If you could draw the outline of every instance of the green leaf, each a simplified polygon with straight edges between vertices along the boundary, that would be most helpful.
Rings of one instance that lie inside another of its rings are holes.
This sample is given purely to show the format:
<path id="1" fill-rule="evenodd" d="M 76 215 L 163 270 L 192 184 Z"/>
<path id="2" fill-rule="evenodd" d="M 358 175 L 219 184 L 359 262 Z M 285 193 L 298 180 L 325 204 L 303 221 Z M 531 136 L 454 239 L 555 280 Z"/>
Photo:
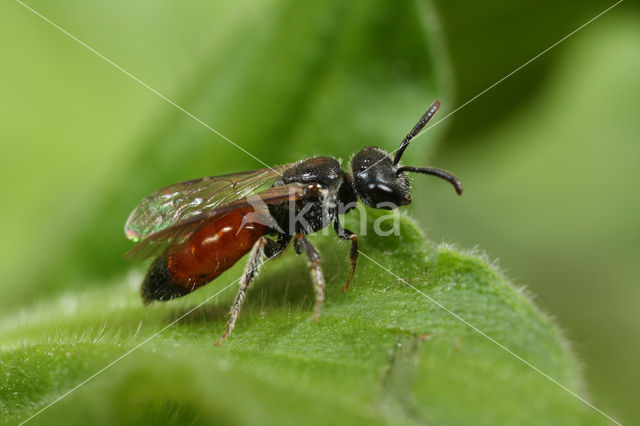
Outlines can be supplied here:
<path id="1" fill-rule="evenodd" d="M 329 291 L 319 322 L 312 322 L 313 294 L 306 263 L 291 250 L 282 258 L 265 263 L 262 273 L 250 291 L 239 322 L 231 337 L 218 348 L 213 343 L 225 327 L 226 313 L 236 288 L 226 291 L 178 321 L 34 419 L 34 423 L 99 424 L 186 424 L 329 424 L 598 424 L 603 420 L 581 402 L 362 255 L 352 288 L 346 293 L 339 291 L 346 275 L 348 244 L 339 244 L 334 236 L 312 236 L 322 253 Z M 178 300 L 144 308 L 136 295 L 140 274 L 110 287 L 62 297 L 56 302 L 36 306 L 1 324 L 2 419 L 10 423 L 22 420 L 181 316 L 238 277 L 241 264 L 206 287 Z M 402 216 L 399 235 L 377 236 L 372 232 L 379 213 L 368 209 L 368 232 L 359 239 L 362 252 L 566 386 L 582 394 L 579 371 L 574 358 L 556 328 L 529 300 L 480 256 L 428 243 L 412 221 Z M 350 228 L 358 229 L 357 214 L 346 222 Z"/>

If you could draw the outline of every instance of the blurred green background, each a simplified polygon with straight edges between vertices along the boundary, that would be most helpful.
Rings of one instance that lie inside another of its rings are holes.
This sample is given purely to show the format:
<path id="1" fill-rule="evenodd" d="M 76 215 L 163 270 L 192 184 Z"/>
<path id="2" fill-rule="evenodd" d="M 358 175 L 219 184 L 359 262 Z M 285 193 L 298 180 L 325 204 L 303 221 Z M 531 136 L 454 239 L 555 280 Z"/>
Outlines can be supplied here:
<path id="1" fill-rule="evenodd" d="M 175 3 L 167 1 L 49 2 L 33 0 L 29 5 L 269 164 L 289 162 L 311 155 L 335 155 L 345 158 L 364 145 L 376 144 L 392 150 L 436 95 L 443 100 L 441 118 L 614 3 L 599 1 L 572 3 L 488 1 L 369 3 L 256 1 Z M 412 210 L 431 238 L 487 251 L 518 284 L 526 284 L 540 306 L 555 317 L 580 357 L 594 404 L 626 423 L 640 422 L 640 410 L 633 397 L 640 377 L 640 319 L 635 306 L 640 299 L 640 201 L 634 185 L 639 178 L 640 88 L 640 13 L 636 6 L 626 1 L 420 137 L 408 152 L 407 163 L 433 165 L 455 171 L 466 186 L 463 198 L 454 197 L 449 187 L 417 177 Z M 170 182 L 262 166 L 14 1 L 0 3 L 0 117 L 2 208 L 0 227 L 4 240 L 0 257 L 2 318 L 36 302 L 122 276 L 130 267 L 121 257 L 129 246 L 121 231 L 126 215 L 142 196 Z"/>

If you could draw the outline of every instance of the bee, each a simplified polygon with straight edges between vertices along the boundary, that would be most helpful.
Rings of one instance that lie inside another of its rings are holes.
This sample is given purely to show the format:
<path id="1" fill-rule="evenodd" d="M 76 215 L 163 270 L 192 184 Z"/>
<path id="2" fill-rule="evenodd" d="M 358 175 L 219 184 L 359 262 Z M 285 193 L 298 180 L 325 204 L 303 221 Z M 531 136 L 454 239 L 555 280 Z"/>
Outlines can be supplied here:
<path id="1" fill-rule="evenodd" d="M 357 235 L 342 226 L 338 217 L 354 208 L 358 200 L 373 208 L 393 209 L 411 203 L 410 183 L 407 173 L 418 173 L 436 176 L 450 182 L 458 194 L 462 195 L 462 184 L 453 174 L 440 168 L 400 166 L 401 157 L 411 141 L 424 127 L 439 109 L 441 103 L 436 100 L 400 144 L 394 156 L 381 148 L 372 146 L 364 148 L 352 157 L 349 171 L 344 171 L 339 160 L 332 157 L 314 157 L 275 167 L 196 179 L 168 186 L 144 198 L 129 216 L 125 226 L 125 236 L 137 243 L 124 257 L 137 261 L 155 256 L 140 287 L 143 302 L 164 301 L 183 296 L 212 281 L 249 252 L 247 263 L 239 282 L 239 289 L 231 309 L 225 330 L 216 343 L 220 344 L 233 330 L 247 292 L 262 262 L 283 253 L 292 241 L 297 254 L 305 254 L 308 260 L 315 293 L 314 321 L 318 318 L 325 296 L 325 282 L 320 255 L 306 236 L 332 225 L 338 237 L 351 243 L 349 255 L 350 266 L 344 290 L 346 291 L 355 272 L 359 252 Z"/>

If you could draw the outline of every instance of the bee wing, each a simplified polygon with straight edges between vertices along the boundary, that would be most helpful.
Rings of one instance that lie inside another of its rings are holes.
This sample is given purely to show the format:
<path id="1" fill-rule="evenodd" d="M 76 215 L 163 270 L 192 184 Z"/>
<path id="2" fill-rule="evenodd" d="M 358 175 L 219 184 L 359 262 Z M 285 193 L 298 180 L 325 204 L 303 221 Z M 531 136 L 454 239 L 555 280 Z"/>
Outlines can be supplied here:
<path id="1" fill-rule="evenodd" d="M 126 237 L 135 242 L 142 240 L 153 234 L 183 222 L 224 205 L 246 197 L 264 185 L 272 183 L 282 172 L 292 165 L 287 164 L 281 166 L 231 174 L 201 178 L 171 185 L 157 191 L 144 198 L 132 212 L 128 218 L 124 229 Z"/>
<path id="2" fill-rule="evenodd" d="M 148 235 L 124 255 L 127 260 L 140 260 L 159 255 L 169 246 L 182 243 L 192 235 L 195 231 L 228 213 L 238 209 L 252 208 L 256 214 L 252 220 L 277 229 L 277 225 L 268 210 L 267 206 L 288 201 L 297 201 L 311 195 L 316 195 L 320 187 L 299 183 L 293 183 L 281 186 L 273 187 L 266 190 L 220 206 L 187 218 L 166 228 L 159 230 Z"/>

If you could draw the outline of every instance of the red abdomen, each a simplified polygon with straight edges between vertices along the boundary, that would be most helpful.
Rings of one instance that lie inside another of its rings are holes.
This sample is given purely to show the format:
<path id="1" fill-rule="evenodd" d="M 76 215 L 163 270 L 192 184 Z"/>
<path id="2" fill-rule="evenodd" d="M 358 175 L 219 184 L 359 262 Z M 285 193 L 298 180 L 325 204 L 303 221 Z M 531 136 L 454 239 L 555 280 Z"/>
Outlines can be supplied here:
<path id="1" fill-rule="evenodd" d="M 246 209 L 236 210 L 226 214 L 206 225 L 197 231 L 187 240 L 181 244 L 169 250 L 166 254 L 166 267 L 173 282 L 189 291 L 205 284 L 217 277 L 232 266 L 251 249 L 257 240 L 267 232 L 268 228 L 258 223 L 242 223 L 245 216 L 255 210 L 251 207 Z"/>

